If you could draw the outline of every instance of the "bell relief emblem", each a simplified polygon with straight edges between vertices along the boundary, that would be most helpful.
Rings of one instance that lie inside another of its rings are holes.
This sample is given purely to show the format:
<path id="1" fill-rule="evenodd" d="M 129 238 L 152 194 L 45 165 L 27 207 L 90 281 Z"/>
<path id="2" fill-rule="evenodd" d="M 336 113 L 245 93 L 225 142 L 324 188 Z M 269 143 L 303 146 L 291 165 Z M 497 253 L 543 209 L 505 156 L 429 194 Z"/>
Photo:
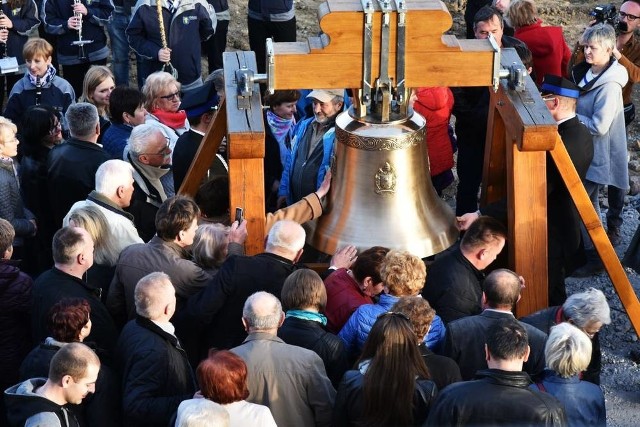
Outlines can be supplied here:
<path id="1" fill-rule="evenodd" d="M 394 169 L 389 162 L 385 162 L 385 164 L 379 169 L 375 176 L 375 192 L 378 194 L 391 193 L 395 193 L 396 183 L 396 173 Z"/>

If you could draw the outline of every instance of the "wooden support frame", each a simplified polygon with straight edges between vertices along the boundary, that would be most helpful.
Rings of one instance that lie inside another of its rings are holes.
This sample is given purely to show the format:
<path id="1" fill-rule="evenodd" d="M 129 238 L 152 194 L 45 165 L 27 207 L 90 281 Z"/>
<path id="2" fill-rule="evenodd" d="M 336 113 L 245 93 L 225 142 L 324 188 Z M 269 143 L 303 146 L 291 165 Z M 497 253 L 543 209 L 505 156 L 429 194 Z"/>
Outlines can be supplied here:
<path id="1" fill-rule="evenodd" d="M 226 134 L 229 166 L 230 196 L 230 212 L 234 212 L 233 207 L 243 207 L 247 224 L 248 236 L 245 242 L 245 252 L 250 255 L 262 252 L 264 248 L 265 225 L 264 192 L 264 127 L 259 85 L 254 83 L 249 109 L 239 110 L 236 95 L 235 72 L 242 68 L 256 69 L 255 53 L 238 51 L 223 53 L 225 88 L 225 99 L 205 135 L 189 170 L 179 191 L 182 194 L 194 196 L 222 141 Z"/>
<path id="2" fill-rule="evenodd" d="M 637 335 L 640 335 L 640 302 L 603 227 L 600 219 L 597 214 L 563 143 L 558 134 L 555 147 L 550 153 L 566 186 L 570 193 L 582 220 L 589 234 L 619 297 L 628 315 Z"/>
<path id="3" fill-rule="evenodd" d="M 525 92 L 510 91 L 505 81 L 492 96 L 486 146 L 482 204 L 507 197 L 509 212 L 509 266 L 526 278 L 527 288 L 518 306 L 518 315 L 525 315 L 547 306 L 546 151 L 550 152 L 573 198 L 636 331 L 640 336 L 640 304 L 589 200 L 562 143 L 558 141 L 557 128 L 531 79 L 527 77 Z M 180 193 L 194 194 L 226 133 L 229 152 L 231 207 L 244 206 L 249 232 L 245 251 L 251 255 L 262 251 L 265 225 L 263 176 L 264 129 L 258 84 L 254 84 L 249 109 L 239 111 L 236 96 L 235 71 L 244 67 L 257 70 L 253 52 L 224 53 L 225 82 L 227 99 L 208 131 L 181 188 Z M 362 87 L 363 27 L 353 24 L 364 20 L 359 0 L 329 0 L 320 6 L 322 35 L 301 43 L 275 43 L 273 81 L 277 89 Z M 442 2 L 435 0 L 407 0 L 407 24 L 410 29 L 407 40 L 405 82 L 407 87 L 438 86 L 491 86 L 493 73 L 493 50 L 487 40 L 461 40 L 441 34 L 450 28 L 452 19 Z M 502 50 L 501 68 L 520 62 L 513 49 Z M 372 71 L 378 68 L 380 44 L 374 41 Z M 395 16 L 392 12 L 391 45 L 395 46 Z M 389 63 L 390 78 L 395 78 L 395 64 Z M 396 47 L 392 47 L 388 60 L 394 61 Z M 340 67 L 340 73 L 329 72 L 337 63 Z M 380 10 L 376 4 L 375 20 L 379 20 Z M 374 32 L 379 30 L 379 23 L 374 25 Z"/>
<path id="4" fill-rule="evenodd" d="M 509 89 L 507 81 L 502 81 L 497 93 L 491 93 L 484 172 L 481 206 L 507 197 L 508 213 L 508 252 L 509 267 L 524 277 L 527 287 L 517 307 L 518 316 L 529 314 L 548 306 L 547 249 L 546 150 L 553 149 L 558 127 L 541 98 L 531 94 L 537 94 L 537 89 L 531 79 L 527 78 L 525 91 L 519 92 Z M 501 56 L 501 67 L 505 68 L 512 64 L 522 64 L 514 49 L 503 49 Z"/>

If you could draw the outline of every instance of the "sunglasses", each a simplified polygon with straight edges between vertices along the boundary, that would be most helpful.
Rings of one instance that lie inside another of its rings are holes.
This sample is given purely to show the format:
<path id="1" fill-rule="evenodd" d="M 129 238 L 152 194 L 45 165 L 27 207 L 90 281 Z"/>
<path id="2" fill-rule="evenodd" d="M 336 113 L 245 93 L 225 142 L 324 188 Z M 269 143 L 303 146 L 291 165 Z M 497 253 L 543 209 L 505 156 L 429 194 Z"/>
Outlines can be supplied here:
<path id="1" fill-rule="evenodd" d="M 171 101 L 172 100 L 176 99 L 180 99 L 182 94 L 181 93 L 180 91 L 167 95 L 161 96 L 159 96 L 159 98 Z"/>

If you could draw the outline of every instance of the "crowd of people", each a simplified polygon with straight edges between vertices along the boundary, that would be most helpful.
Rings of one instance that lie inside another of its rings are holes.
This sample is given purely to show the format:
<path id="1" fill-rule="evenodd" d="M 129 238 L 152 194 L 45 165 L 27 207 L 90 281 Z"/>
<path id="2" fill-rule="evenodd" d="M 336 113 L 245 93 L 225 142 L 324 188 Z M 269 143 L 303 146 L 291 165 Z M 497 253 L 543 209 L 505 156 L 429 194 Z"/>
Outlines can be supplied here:
<path id="1" fill-rule="evenodd" d="M 3 392 L 0 423 L 15 426 L 186 426 L 543 425 L 606 425 L 606 413 L 600 383 L 601 359 L 598 331 L 612 321 L 603 292 L 593 289 L 566 296 L 565 277 L 592 274 L 602 268 L 553 161 L 547 161 L 549 308 L 517 320 L 513 312 L 526 286 L 518 273 L 493 265 L 507 242 L 506 199 L 478 208 L 489 102 L 489 88 L 413 88 L 408 103 L 427 118 L 427 146 L 433 184 L 439 194 L 453 182 L 454 154 L 457 150 L 456 212 L 463 239 L 433 259 L 423 260 L 409 252 L 377 246 L 358 251 L 352 245 L 338 249 L 323 272 L 304 268 L 307 234 L 303 224 L 323 214 L 323 200 L 330 189 L 336 116 L 350 106 L 349 91 L 341 89 L 282 90 L 265 96 L 265 250 L 258 255 L 245 256 L 246 221 L 229 221 L 229 181 L 225 150 L 220 150 L 194 198 L 178 194 L 225 92 L 220 68 L 230 17 L 226 0 L 74 2 L 19 0 L 2 4 L 0 39 L 6 55 L 16 57 L 21 72 L 0 77 L 8 94 L 0 126 L 0 379 Z M 607 232 L 613 244 L 619 244 L 622 208 L 628 185 L 625 126 L 635 118 L 630 89 L 640 74 L 640 45 L 634 31 L 640 27 L 640 1 L 624 1 L 614 22 L 591 21 L 572 53 L 560 27 L 543 26 L 533 0 L 469 0 L 465 15 L 468 37 L 485 39 L 492 35 L 502 48 L 515 48 L 537 86 L 598 213 L 600 190 L 608 188 Z M 263 68 L 265 39 L 296 41 L 294 2 L 249 1 L 249 40 Z M 129 49 L 137 56 L 138 87 L 129 87 Z M 207 55 L 210 75 L 202 81 L 201 57 Z"/>

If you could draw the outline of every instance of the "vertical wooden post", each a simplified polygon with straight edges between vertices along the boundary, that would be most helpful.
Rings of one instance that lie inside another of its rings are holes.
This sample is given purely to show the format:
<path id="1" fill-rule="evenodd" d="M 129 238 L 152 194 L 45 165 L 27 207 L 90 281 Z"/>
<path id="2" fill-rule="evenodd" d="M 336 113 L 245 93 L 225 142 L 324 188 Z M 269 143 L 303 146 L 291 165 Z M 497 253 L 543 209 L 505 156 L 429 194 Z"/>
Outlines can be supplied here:
<path id="1" fill-rule="evenodd" d="M 548 306 L 548 265 L 547 222 L 546 151 L 532 151 L 526 152 L 520 151 L 514 143 L 507 143 L 507 154 L 508 173 L 509 247 L 509 263 L 517 273 L 525 278 L 527 287 L 522 293 L 523 297 L 517 306 L 517 316 L 524 316 Z"/>
<path id="2" fill-rule="evenodd" d="M 249 109 L 239 109 L 238 104 L 235 71 L 245 67 L 251 70 L 257 70 L 255 56 L 253 52 L 236 51 L 223 53 L 227 122 L 227 145 L 229 164 L 230 192 L 230 212 L 234 212 L 236 206 L 244 208 L 245 218 L 247 222 L 248 237 L 245 243 L 245 254 L 252 255 L 262 252 L 264 248 L 265 226 L 265 208 L 263 159 L 265 155 L 264 136 L 264 126 L 260 96 L 260 89 L 258 83 L 254 84 Z"/>

